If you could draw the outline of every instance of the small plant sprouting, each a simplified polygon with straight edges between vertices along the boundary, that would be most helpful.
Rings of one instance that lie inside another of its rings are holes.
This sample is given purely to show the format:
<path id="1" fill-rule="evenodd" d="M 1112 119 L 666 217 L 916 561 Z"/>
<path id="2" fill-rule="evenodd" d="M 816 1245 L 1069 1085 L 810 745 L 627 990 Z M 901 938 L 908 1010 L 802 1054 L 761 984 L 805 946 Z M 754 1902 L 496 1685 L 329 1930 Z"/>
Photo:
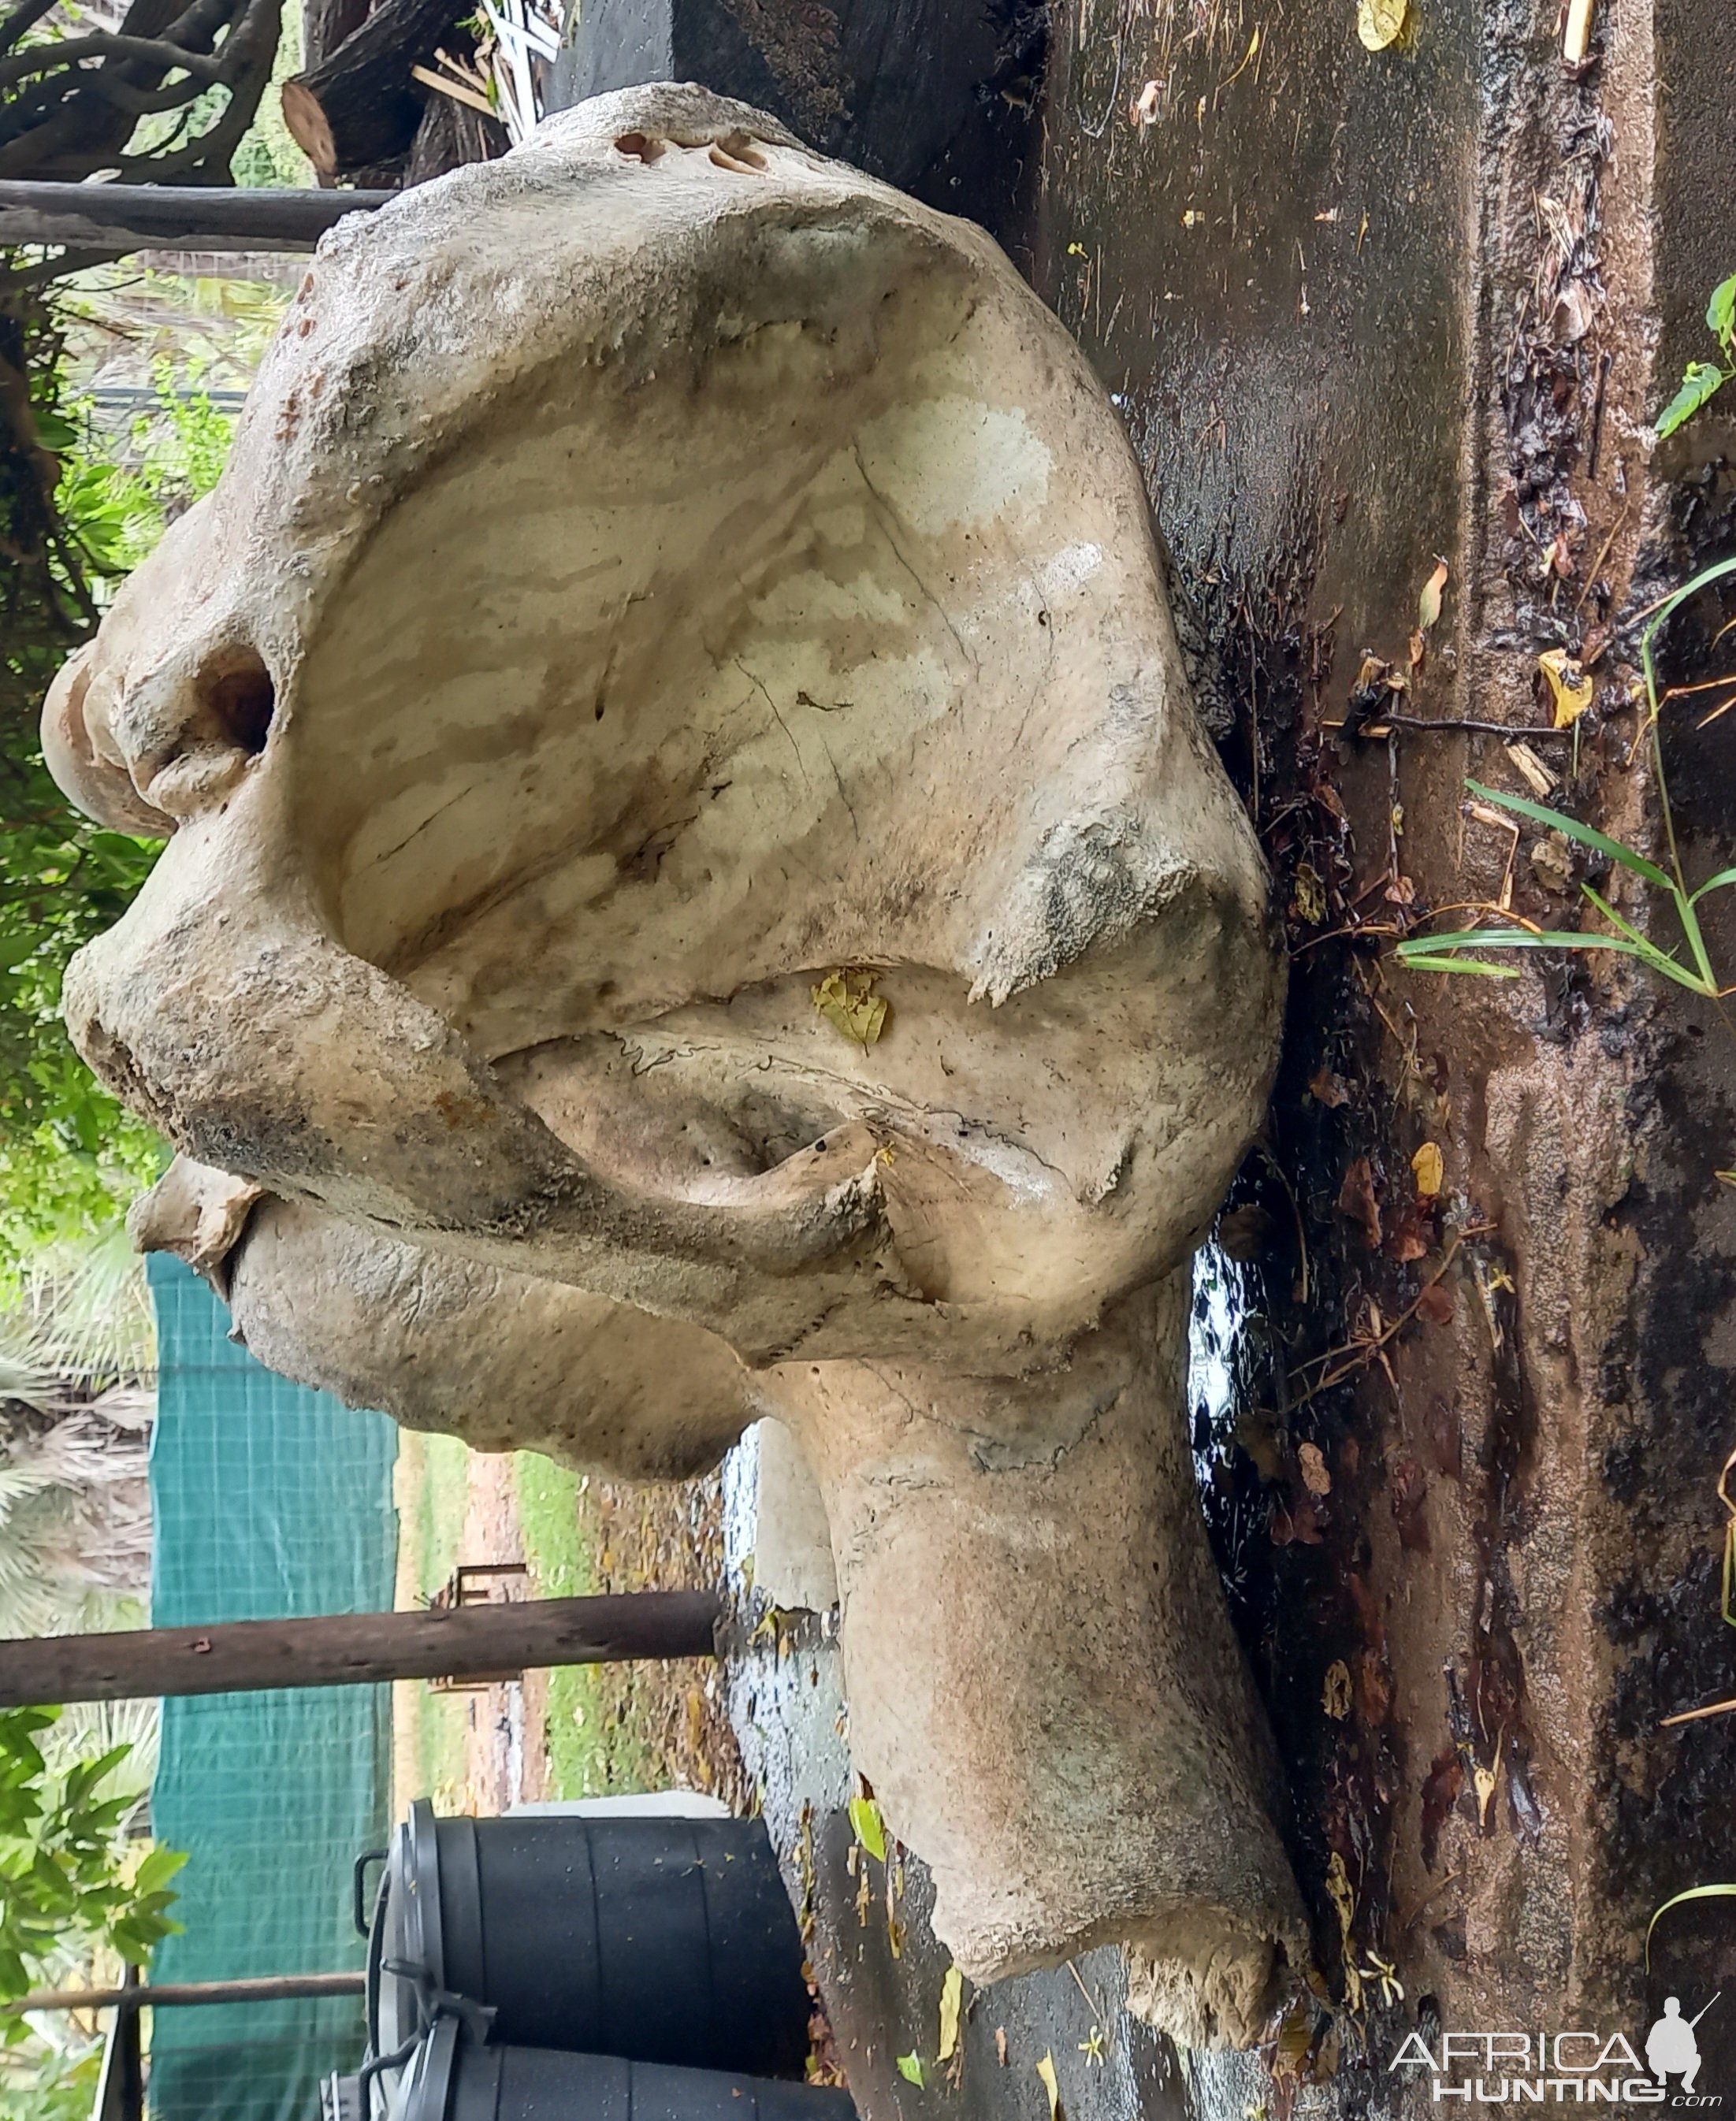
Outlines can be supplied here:
<path id="1" fill-rule="evenodd" d="M 1661 893 L 1673 911 L 1682 939 L 1667 950 L 1640 932 L 1588 883 L 1580 885 L 1584 898 L 1612 930 L 1546 930 L 1506 910 L 1492 908 L 1508 924 L 1406 938 L 1396 946 L 1396 958 L 1410 969 L 1510 978 L 1519 977 L 1518 967 L 1458 954 L 1468 949 L 1487 952 L 1607 950 L 1635 958 L 1656 974 L 1717 1003 L 1731 990 L 1717 978 L 1707 951 L 1696 909 L 1708 894 L 1736 883 L 1736 867 L 1724 868 L 1690 891 L 1682 870 L 1664 776 L 1659 735 L 1659 697 L 1653 645 L 1658 631 L 1682 603 L 1715 581 L 1736 573 L 1736 557 L 1706 569 L 1662 600 L 1641 636 L 1641 659 L 1654 767 L 1668 855 L 1667 867 L 1559 810 L 1471 781 L 1467 784 L 1481 799 L 1555 831 L 1619 864 Z M 1736 278 L 1729 283 L 1736 301 Z"/>
<path id="2" fill-rule="evenodd" d="M 1697 412 L 1736 372 L 1736 274 L 1721 282 L 1710 296 L 1706 315 L 1706 324 L 1716 341 L 1722 357 L 1720 362 L 1698 361 L 1688 362 L 1678 391 L 1656 421 L 1655 431 L 1660 439 L 1669 436 Z"/>

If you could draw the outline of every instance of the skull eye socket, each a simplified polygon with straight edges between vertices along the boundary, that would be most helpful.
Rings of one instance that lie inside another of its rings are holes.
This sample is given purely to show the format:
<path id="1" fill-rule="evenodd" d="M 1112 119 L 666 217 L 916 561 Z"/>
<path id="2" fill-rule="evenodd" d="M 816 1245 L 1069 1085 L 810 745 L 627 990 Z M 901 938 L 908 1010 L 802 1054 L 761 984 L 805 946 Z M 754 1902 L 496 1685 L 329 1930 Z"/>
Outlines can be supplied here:
<path id="1" fill-rule="evenodd" d="M 222 733 L 236 747 L 254 757 L 264 749 L 274 711 L 275 694 L 272 677 L 255 650 L 239 650 L 207 666 L 199 680 L 200 702 Z"/>

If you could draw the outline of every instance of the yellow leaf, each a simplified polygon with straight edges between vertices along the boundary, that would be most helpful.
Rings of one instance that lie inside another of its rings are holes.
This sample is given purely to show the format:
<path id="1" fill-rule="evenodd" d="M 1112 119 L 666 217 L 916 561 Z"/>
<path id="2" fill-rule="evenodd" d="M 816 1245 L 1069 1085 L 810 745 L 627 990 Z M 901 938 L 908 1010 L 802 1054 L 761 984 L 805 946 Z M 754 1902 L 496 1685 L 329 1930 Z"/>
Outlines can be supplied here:
<path id="1" fill-rule="evenodd" d="M 870 1797 L 858 1796 L 849 1800 L 848 1814 L 856 1838 L 871 1856 L 884 1863 L 886 1854 L 886 1842 L 884 1822 L 877 1802 Z"/>
<path id="2" fill-rule="evenodd" d="M 1048 2096 L 1049 2121 L 1056 2121 L 1060 2110 L 1058 2087 L 1052 2051 L 1046 2051 L 1044 2056 L 1035 2063 L 1036 2072 L 1043 2085 Z"/>
<path id="3" fill-rule="evenodd" d="M 811 990 L 812 1003 L 817 1012 L 845 1037 L 866 1047 L 876 1042 L 882 1035 L 889 1013 L 886 1000 L 872 993 L 876 974 L 870 971 L 852 972 L 842 969 L 828 973 Z"/>
<path id="4" fill-rule="evenodd" d="M 1499 1783 L 1505 1728 L 1498 1734 L 1493 1760 L 1486 1768 L 1472 1760 L 1472 1778 L 1480 1825 L 1486 1829 Z"/>
<path id="5" fill-rule="evenodd" d="M 1554 702 L 1553 726 L 1558 729 L 1570 727 L 1591 704 L 1594 692 L 1594 681 L 1566 650 L 1559 647 L 1543 652 L 1538 659 L 1538 666 L 1548 683 Z"/>
<path id="6" fill-rule="evenodd" d="M 1361 2009 L 1361 1982 L 1351 1946 L 1355 1909 L 1354 1895 L 1342 1855 L 1334 1849 L 1329 1857 L 1325 1887 L 1337 1914 L 1341 1933 L 1341 1951 L 1347 2002 L 1352 2011 Z"/>
<path id="7" fill-rule="evenodd" d="M 1449 576 L 1448 562 L 1438 559 L 1435 569 L 1420 594 L 1418 606 L 1418 629 L 1423 632 L 1428 632 L 1439 619 L 1442 606 L 1442 594 Z M 1399 7 L 1399 20 L 1402 26 L 1403 7 Z"/>
<path id="8" fill-rule="evenodd" d="M 1373 53 L 1385 49 L 1397 40 L 1405 26 L 1408 0 L 1358 0 L 1357 32 L 1363 46 Z"/>
<path id="9" fill-rule="evenodd" d="M 943 1980 L 939 2007 L 939 2041 L 936 2060 L 944 2063 L 950 2059 L 958 2047 L 962 1993 L 962 1974 L 956 1965 L 950 1966 Z"/>
<path id="10" fill-rule="evenodd" d="M 1432 1141 L 1425 1141 L 1412 1156 L 1412 1165 L 1416 1191 L 1419 1197 L 1430 1198 L 1440 1194 L 1444 1179 L 1444 1158 L 1440 1147 Z"/>
<path id="11" fill-rule="evenodd" d="M 1346 1664 L 1342 1660 L 1336 1660 L 1326 1671 L 1323 1689 L 1323 1709 L 1335 1720 L 1343 1720 L 1348 1713 L 1351 1700 L 1351 1683 Z"/>

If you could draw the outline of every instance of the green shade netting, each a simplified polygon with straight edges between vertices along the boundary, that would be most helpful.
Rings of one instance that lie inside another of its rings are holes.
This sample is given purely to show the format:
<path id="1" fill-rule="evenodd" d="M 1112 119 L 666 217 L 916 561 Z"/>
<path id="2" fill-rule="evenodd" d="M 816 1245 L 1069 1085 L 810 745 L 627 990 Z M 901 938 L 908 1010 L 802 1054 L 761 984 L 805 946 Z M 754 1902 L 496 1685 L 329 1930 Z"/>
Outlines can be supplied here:
<path id="1" fill-rule="evenodd" d="M 159 1253 L 148 1261 L 158 1331 L 158 1406 L 150 1462 L 155 1531 L 152 1611 L 156 1626 L 390 1608 L 398 1537 L 390 1485 L 397 1433 L 390 1421 L 274 1376 L 228 1339 L 229 1315 L 203 1282 L 179 1261 Z M 357 1685 L 166 1699 L 151 1813 L 158 1840 L 189 1853 L 174 1913 L 185 1928 L 158 1947 L 150 1978 L 162 1983 L 359 1968 L 363 1947 L 351 1923 L 351 1871 L 357 1853 L 384 1840 L 390 1801 L 390 1690 Z M 321 2077 L 359 2062 L 363 2035 L 360 1999 L 165 2009 L 152 2015 L 149 2105 L 156 2121 L 314 2121 Z"/>

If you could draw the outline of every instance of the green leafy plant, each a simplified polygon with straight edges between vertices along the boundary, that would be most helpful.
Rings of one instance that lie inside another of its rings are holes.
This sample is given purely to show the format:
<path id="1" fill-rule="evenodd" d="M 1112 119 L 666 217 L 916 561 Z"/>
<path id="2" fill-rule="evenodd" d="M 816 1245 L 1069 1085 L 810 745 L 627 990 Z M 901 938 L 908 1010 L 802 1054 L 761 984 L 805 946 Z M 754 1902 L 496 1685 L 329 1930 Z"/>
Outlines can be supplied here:
<path id="1" fill-rule="evenodd" d="M 1705 319 L 1718 345 L 1722 359 L 1718 362 L 1696 361 L 1687 363 L 1678 392 L 1658 417 L 1655 431 L 1661 439 L 1670 436 L 1700 410 L 1736 371 L 1736 274 L 1720 282 L 1710 298 Z"/>
<path id="2" fill-rule="evenodd" d="M 1406 938 L 1396 946 L 1395 956 L 1411 970 L 1517 978 L 1517 967 L 1463 952 L 1609 951 L 1634 958 L 1658 976 L 1719 1003 L 1729 991 L 1716 977 L 1706 947 L 1696 908 L 1709 894 L 1736 883 L 1736 867 L 1724 868 L 1691 890 L 1683 873 L 1665 781 L 1659 733 L 1661 705 L 1654 655 L 1656 634 L 1682 604 L 1711 584 L 1736 572 L 1736 557 L 1706 568 L 1659 603 L 1641 636 L 1641 661 L 1654 772 L 1667 851 L 1667 865 L 1654 862 L 1632 848 L 1561 811 L 1472 781 L 1467 784 L 1483 800 L 1552 830 L 1607 857 L 1656 890 L 1673 914 L 1682 939 L 1666 949 L 1622 916 L 1589 883 L 1580 885 L 1585 900 L 1611 930 L 1545 930 L 1510 912 L 1500 915 L 1505 924 Z"/>
<path id="3" fill-rule="evenodd" d="M 37 1737 L 59 1718 L 56 1708 L 26 1708 L 0 1712 L 0 2004 L 16 2002 L 67 1948 L 106 1946 L 129 1963 L 144 1965 L 158 1941 L 178 1928 L 167 1912 L 175 1896 L 168 1885 L 184 1859 L 178 1852 L 129 1843 L 124 1828 L 136 1801 L 130 1793 L 105 1793 L 104 1788 L 131 1749 L 121 1745 L 54 1774 L 45 1762 Z M 0 2044 L 16 2045 L 29 2035 L 24 2021 L 12 2014 L 0 2017 Z"/>

